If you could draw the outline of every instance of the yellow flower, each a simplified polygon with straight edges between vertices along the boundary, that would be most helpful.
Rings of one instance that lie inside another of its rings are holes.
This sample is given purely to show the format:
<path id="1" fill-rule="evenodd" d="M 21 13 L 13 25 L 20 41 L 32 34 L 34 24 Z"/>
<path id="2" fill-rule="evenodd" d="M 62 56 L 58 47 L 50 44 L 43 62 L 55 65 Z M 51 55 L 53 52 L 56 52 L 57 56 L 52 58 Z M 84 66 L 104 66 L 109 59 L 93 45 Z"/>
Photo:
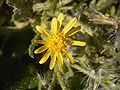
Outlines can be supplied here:
<path id="1" fill-rule="evenodd" d="M 106 13 L 105 16 L 107 17 L 111 17 L 109 16 L 111 15 Z"/>
<path id="2" fill-rule="evenodd" d="M 68 39 L 69 36 L 71 36 L 79 31 L 81 27 L 80 26 L 73 29 L 72 28 L 76 22 L 77 21 L 76 17 L 71 19 L 65 27 L 61 30 L 60 29 L 62 23 L 63 17 L 64 16 L 63 13 L 60 13 L 57 18 L 53 18 L 51 24 L 51 31 L 52 33 L 50 34 L 45 31 L 41 26 L 36 26 L 36 28 L 38 31 L 39 32 L 47 39 L 45 40 L 35 40 L 35 42 L 39 44 L 43 44 L 44 45 L 40 47 L 33 52 L 36 54 L 38 54 L 44 51 L 46 51 L 46 52 L 42 58 L 39 62 L 41 64 L 45 63 L 49 57 L 50 56 L 51 56 L 51 60 L 50 63 L 49 68 L 52 70 L 55 64 L 56 60 L 58 60 L 58 64 L 60 68 L 63 64 L 63 60 L 62 53 L 64 53 L 68 58 L 72 64 L 74 63 L 74 59 L 71 54 L 67 51 L 67 45 L 71 45 L 84 46 L 86 45 L 86 43 L 81 41 L 76 41 Z"/>

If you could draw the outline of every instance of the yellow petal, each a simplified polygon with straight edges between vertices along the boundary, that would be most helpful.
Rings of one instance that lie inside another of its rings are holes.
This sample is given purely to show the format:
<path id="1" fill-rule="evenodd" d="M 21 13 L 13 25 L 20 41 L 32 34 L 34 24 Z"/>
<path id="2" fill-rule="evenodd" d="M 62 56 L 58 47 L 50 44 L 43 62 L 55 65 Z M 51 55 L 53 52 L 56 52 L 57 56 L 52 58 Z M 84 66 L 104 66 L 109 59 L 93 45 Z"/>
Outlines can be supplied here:
<path id="1" fill-rule="evenodd" d="M 39 62 L 41 64 L 45 63 L 49 57 L 51 53 L 49 50 L 48 50 Z"/>
<path id="2" fill-rule="evenodd" d="M 65 37 L 66 35 L 66 37 L 71 36 L 76 33 L 80 30 L 81 26 L 79 26 L 71 30 L 67 33 L 66 33 Z"/>
<path id="3" fill-rule="evenodd" d="M 52 70 L 55 64 L 56 60 L 56 53 L 54 53 L 56 52 L 52 53 L 52 55 L 49 68 L 51 69 L 49 70 Z"/>
<path id="4" fill-rule="evenodd" d="M 63 28 L 62 33 L 65 35 L 75 24 L 77 20 L 76 16 L 75 18 L 71 18 L 73 19 L 69 21 L 67 25 Z"/>
<path id="5" fill-rule="evenodd" d="M 71 40 L 70 43 L 71 41 L 70 45 L 83 46 L 87 45 L 86 44 L 86 42 L 79 41 Z"/>
<path id="6" fill-rule="evenodd" d="M 57 32 L 57 19 L 55 18 L 53 18 L 51 24 L 52 34 L 56 34 Z"/>
<path id="7" fill-rule="evenodd" d="M 36 54 L 38 54 L 46 50 L 47 49 L 48 49 L 45 45 L 40 47 L 33 52 Z"/>
<path id="8" fill-rule="evenodd" d="M 50 35 L 41 27 L 37 25 L 36 28 L 41 34 L 47 38 L 50 38 Z"/>
<path id="9" fill-rule="evenodd" d="M 62 23 L 62 21 L 64 16 L 63 13 L 60 13 L 57 18 L 58 22 L 59 22 L 58 25 L 58 29 L 59 31 Z"/>
<path id="10" fill-rule="evenodd" d="M 72 64 L 73 64 L 75 60 L 74 59 L 70 53 L 68 51 L 64 50 L 63 51 L 68 58 Z"/>
<path id="11" fill-rule="evenodd" d="M 42 44 L 44 44 L 48 41 L 44 40 L 34 40 L 35 43 Z"/>
<path id="12" fill-rule="evenodd" d="M 63 58 L 61 52 L 58 52 L 58 57 L 57 55 L 58 60 L 58 64 L 60 67 L 63 66 Z"/>

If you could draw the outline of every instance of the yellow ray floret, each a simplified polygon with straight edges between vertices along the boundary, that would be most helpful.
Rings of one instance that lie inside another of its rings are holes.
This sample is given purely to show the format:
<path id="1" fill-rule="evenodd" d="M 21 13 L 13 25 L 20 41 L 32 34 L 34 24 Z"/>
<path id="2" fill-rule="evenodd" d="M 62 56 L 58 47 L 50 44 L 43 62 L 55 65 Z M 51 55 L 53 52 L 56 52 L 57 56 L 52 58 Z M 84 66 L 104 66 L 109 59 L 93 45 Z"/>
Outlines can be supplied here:
<path id="1" fill-rule="evenodd" d="M 75 24 L 77 20 L 77 18 L 76 17 L 69 21 L 67 25 L 61 30 L 60 29 L 62 24 L 63 18 L 64 17 L 63 13 L 60 13 L 57 18 L 53 18 L 51 22 L 51 31 L 52 33 L 50 34 L 45 31 L 41 26 L 36 26 L 36 28 L 40 34 L 44 36 L 45 38 L 46 36 L 46 40 L 34 40 L 34 42 L 39 44 L 43 44 L 44 45 L 40 47 L 33 52 L 36 54 L 38 54 L 44 52 L 42 51 L 46 51 L 46 52 L 42 58 L 39 62 L 41 64 L 45 63 L 50 56 L 51 56 L 51 59 L 49 67 L 52 70 L 54 68 L 56 60 L 58 61 L 59 68 L 60 67 L 64 66 L 63 65 L 63 58 L 62 53 L 64 53 L 70 61 L 73 64 L 75 61 L 71 54 L 67 51 L 67 45 L 85 46 L 86 44 L 86 43 L 81 41 L 77 41 L 71 40 L 66 37 L 68 37 L 73 35 L 79 31 L 81 27 L 79 26 L 75 28 L 72 27 L 75 25 Z"/>
<path id="2" fill-rule="evenodd" d="M 80 41 L 70 40 L 71 44 L 70 45 L 83 46 L 87 45 L 86 44 L 85 42 Z"/>
<path id="3" fill-rule="evenodd" d="M 52 70 L 55 64 L 56 58 L 56 54 L 58 53 L 54 52 L 53 51 L 51 58 L 50 64 L 49 68 Z"/>
<path id="4" fill-rule="evenodd" d="M 58 64 L 61 68 L 63 64 L 63 58 L 61 52 L 58 52 L 57 59 L 58 57 Z"/>
<path id="5" fill-rule="evenodd" d="M 67 33 L 66 32 L 65 37 L 67 37 L 71 36 L 76 33 L 81 29 L 81 26 L 77 26 L 79 27 L 74 28 Z"/>
<path id="6" fill-rule="evenodd" d="M 58 31 L 59 31 L 62 24 L 63 17 L 64 17 L 63 13 L 60 13 L 57 18 L 58 22 L 58 29 L 57 27 Z"/>
<path id="7" fill-rule="evenodd" d="M 50 36 L 42 27 L 38 26 L 36 26 L 36 28 L 41 34 L 47 38 L 50 38 Z"/>
<path id="8" fill-rule="evenodd" d="M 34 40 L 34 42 L 39 44 L 43 44 L 47 43 L 47 40 Z"/>
<path id="9" fill-rule="evenodd" d="M 37 54 L 41 53 L 47 49 L 49 49 L 45 46 L 46 45 L 42 46 L 35 50 L 34 53 Z"/>
<path id="10" fill-rule="evenodd" d="M 51 53 L 51 51 L 49 49 L 42 58 L 39 63 L 42 64 L 46 62 L 49 57 Z"/>
<path id="11" fill-rule="evenodd" d="M 65 54 L 69 59 L 72 64 L 74 63 L 74 59 L 70 53 L 68 51 L 64 50 L 63 51 Z"/>
<path id="12" fill-rule="evenodd" d="M 55 18 L 53 18 L 51 24 L 52 34 L 54 34 L 54 36 L 57 32 L 57 26 L 58 28 L 57 23 L 57 19 Z"/>
<path id="13" fill-rule="evenodd" d="M 74 26 L 77 20 L 76 16 L 75 18 L 72 18 L 65 27 L 64 27 L 62 31 L 64 35 Z"/>

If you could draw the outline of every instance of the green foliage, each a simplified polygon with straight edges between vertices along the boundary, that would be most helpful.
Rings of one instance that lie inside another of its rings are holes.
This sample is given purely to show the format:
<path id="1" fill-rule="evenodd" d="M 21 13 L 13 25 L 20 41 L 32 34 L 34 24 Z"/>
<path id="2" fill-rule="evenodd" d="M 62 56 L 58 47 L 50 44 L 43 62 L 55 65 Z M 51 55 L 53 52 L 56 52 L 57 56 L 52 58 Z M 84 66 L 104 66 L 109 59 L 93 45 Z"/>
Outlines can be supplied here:
<path id="1" fill-rule="evenodd" d="M 120 90 L 120 17 L 120 0 L 5 0 L 1 0 L 0 3 L 0 62 L 0 86 L 1 90 L 62 90 Z M 44 53 L 37 55 L 34 54 L 34 50 L 40 46 L 33 41 L 39 39 L 44 39 L 42 35 L 35 29 L 36 25 L 39 25 L 49 32 L 50 32 L 51 21 L 53 17 L 55 17 L 61 12 L 65 14 L 65 18 L 62 27 L 64 27 L 69 20 L 73 17 L 77 17 L 78 20 L 76 26 L 81 26 L 81 31 L 71 37 L 72 39 L 84 41 L 88 44 L 84 47 L 75 47 L 71 46 L 68 48 L 71 53 L 75 59 L 75 64 L 70 64 L 64 56 L 64 64 L 62 68 L 59 68 L 57 63 L 52 71 L 48 69 L 49 63 L 49 59 L 45 64 L 41 65 L 38 63 L 40 59 L 44 54 Z"/>
<path id="2" fill-rule="evenodd" d="M 33 3 L 32 5 L 33 0 L 7 0 L 7 4 L 13 7 L 15 9 L 13 10 L 14 14 L 12 16 L 13 19 L 16 20 L 21 21 L 25 19 L 30 19 L 28 18 L 32 17 L 33 13 L 32 7 Z"/>

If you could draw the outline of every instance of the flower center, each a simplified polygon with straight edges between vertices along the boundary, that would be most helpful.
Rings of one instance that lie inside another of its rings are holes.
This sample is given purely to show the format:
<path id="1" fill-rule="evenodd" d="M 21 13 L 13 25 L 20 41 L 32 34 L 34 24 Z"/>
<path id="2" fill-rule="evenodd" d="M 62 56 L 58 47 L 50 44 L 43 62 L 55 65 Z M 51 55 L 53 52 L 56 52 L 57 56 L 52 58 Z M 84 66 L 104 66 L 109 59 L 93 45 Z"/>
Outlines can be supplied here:
<path id="1" fill-rule="evenodd" d="M 67 44 L 67 39 L 61 34 L 57 34 L 59 35 L 52 35 L 50 39 L 48 41 L 48 45 L 47 45 L 50 50 L 53 51 L 59 51 L 57 52 L 64 50 L 62 49 L 66 48 Z"/>

